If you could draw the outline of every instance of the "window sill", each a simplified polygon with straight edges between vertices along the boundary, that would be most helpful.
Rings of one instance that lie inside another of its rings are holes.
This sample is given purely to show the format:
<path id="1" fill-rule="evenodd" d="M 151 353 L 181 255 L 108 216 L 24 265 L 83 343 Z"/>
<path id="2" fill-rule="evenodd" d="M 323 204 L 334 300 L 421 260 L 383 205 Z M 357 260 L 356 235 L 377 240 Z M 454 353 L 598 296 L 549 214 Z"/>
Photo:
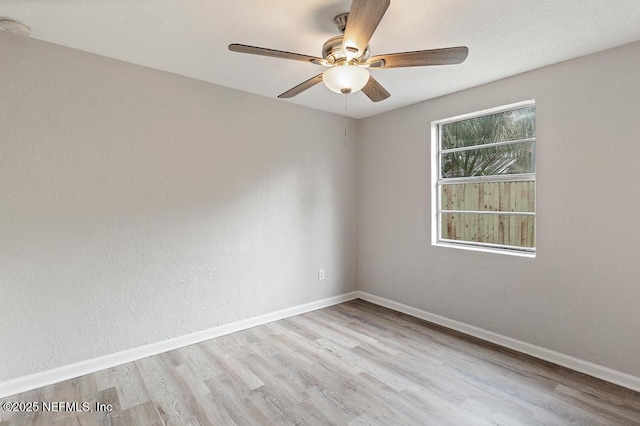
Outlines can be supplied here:
<path id="1" fill-rule="evenodd" d="M 460 244 L 448 242 L 434 242 L 431 246 L 450 248 L 473 251 L 479 252 L 494 253 L 513 256 L 519 257 L 532 258 L 536 257 L 535 251 L 532 252 L 528 251 L 522 251 L 506 248 L 502 248 L 490 247 L 460 243 Z"/>

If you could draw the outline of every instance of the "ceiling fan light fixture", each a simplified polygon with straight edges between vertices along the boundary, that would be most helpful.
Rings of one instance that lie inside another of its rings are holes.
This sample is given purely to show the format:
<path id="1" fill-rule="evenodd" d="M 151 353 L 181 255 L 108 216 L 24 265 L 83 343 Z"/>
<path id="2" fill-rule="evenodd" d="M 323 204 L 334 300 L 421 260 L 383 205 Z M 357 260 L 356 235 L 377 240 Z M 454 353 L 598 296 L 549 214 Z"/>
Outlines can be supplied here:
<path id="1" fill-rule="evenodd" d="M 345 94 L 354 93 L 361 90 L 368 82 L 370 75 L 368 70 L 354 65 L 345 64 L 343 65 L 337 65 L 325 71 L 322 76 L 323 82 L 332 92 Z"/>

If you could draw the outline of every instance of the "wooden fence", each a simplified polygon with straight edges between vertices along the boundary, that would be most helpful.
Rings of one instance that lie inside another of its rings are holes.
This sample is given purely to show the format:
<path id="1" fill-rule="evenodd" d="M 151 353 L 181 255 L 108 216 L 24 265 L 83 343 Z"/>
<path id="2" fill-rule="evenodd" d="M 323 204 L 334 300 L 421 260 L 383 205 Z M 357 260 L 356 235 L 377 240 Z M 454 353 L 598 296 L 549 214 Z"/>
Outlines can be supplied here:
<path id="1" fill-rule="evenodd" d="M 535 216 L 527 215 L 503 214 L 448 213 L 442 213 L 442 221 L 441 238 L 453 240 L 469 241 L 523 247 L 535 247 Z M 493 182 L 486 183 L 447 184 L 442 187 L 441 201 L 443 210 L 487 211 L 516 212 L 535 212 L 535 182 Z"/>

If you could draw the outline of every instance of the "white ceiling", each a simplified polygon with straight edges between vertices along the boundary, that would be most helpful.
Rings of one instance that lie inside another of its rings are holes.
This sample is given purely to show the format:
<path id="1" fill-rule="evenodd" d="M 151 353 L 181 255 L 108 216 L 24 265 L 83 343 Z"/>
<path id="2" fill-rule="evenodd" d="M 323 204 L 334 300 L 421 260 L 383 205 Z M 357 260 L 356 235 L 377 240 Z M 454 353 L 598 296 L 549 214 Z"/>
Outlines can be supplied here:
<path id="1" fill-rule="evenodd" d="M 351 0 L 0 0 L 0 16 L 15 18 L 31 27 L 31 37 L 274 98 L 280 93 L 321 72 L 324 68 L 306 63 L 228 52 L 229 43 L 240 43 L 319 56 L 324 40 L 339 34 L 332 21 L 334 16 L 349 9 Z M 392 93 L 390 99 L 374 104 L 362 93 L 348 95 L 349 117 L 362 118 L 558 62 L 609 48 L 640 39 L 640 0 L 394 0 L 370 42 L 372 55 L 388 53 L 466 45 L 470 51 L 467 61 L 461 65 L 375 70 L 371 74 Z M 281 100 L 340 114 L 344 112 L 344 98 L 320 84 L 290 100 Z"/>

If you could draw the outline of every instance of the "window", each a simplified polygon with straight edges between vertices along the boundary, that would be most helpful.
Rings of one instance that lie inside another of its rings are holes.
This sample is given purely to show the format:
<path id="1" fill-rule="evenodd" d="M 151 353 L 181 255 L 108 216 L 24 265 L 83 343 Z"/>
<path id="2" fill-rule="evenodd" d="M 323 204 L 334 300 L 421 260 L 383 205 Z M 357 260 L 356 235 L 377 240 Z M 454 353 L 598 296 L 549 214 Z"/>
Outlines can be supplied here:
<path id="1" fill-rule="evenodd" d="M 432 123 L 432 243 L 436 245 L 535 256 L 535 209 L 535 101 L 528 101 L 438 121 Z"/>

